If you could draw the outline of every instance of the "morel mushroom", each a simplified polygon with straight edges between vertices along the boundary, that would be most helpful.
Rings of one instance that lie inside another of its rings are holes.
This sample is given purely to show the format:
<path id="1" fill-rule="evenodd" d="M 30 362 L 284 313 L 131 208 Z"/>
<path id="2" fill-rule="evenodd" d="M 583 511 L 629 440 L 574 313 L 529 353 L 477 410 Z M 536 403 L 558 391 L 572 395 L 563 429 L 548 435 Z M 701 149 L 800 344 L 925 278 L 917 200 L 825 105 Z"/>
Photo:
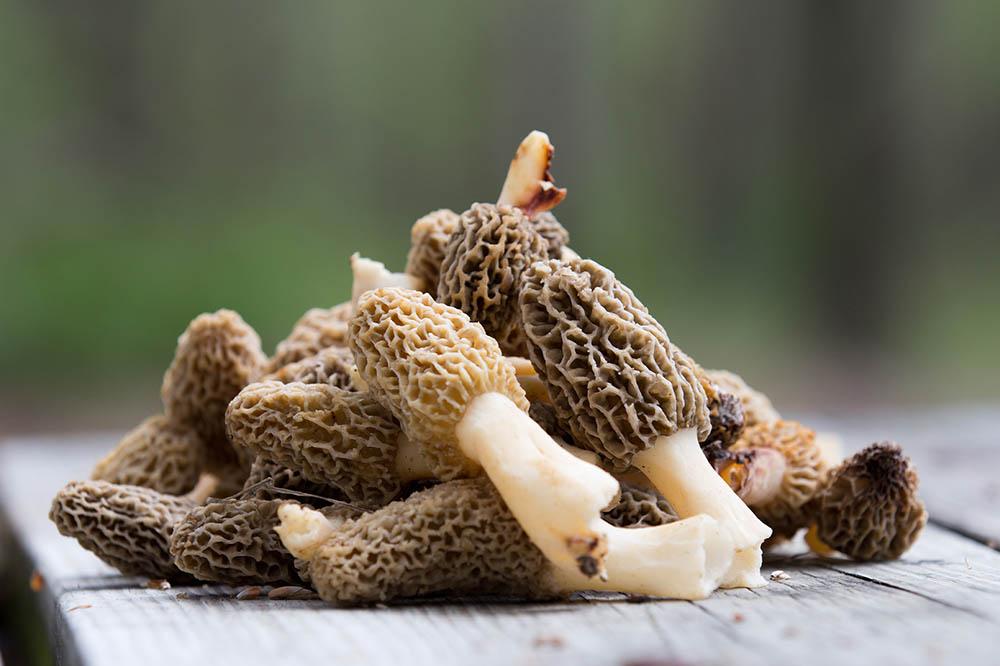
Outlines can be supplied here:
<path id="1" fill-rule="evenodd" d="M 347 347 L 331 346 L 312 356 L 296 361 L 262 377 L 260 381 L 267 381 L 272 380 L 284 383 L 292 383 L 296 382 L 326 384 L 339 388 L 350 390 L 354 388 L 352 381 L 353 355 Z"/>
<path id="2" fill-rule="evenodd" d="M 919 480 L 916 470 L 897 444 L 889 442 L 874 443 L 843 462 L 831 475 L 827 486 L 814 501 L 814 525 L 807 540 L 814 549 L 822 552 L 827 547 L 861 561 L 898 559 L 916 541 L 927 521 L 927 511 L 917 495 Z"/>
<path id="3" fill-rule="evenodd" d="M 139 486 L 114 484 L 103 481 L 73 481 L 59 491 L 53 500 L 49 516 L 61 534 L 74 538 L 85 548 L 124 574 L 184 581 L 188 577 L 177 569 L 169 552 L 169 541 L 175 525 L 215 490 L 218 481 L 207 474 L 189 494 L 181 496 L 169 495 Z"/>
<path id="4" fill-rule="evenodd" d="M 633 464 L 642 471 L 682 517 L 706 514 L 715 518 L 732 539 L 737 552 L 724 584 L 730 586 L 753 586 L 765 584 L 760 574 L 761 544 L 772 533 L 725 484 L 705 458 L 698 441 L 711 431 L 707 399 L 694 362 L 670 341 L 666 333 L 641 302 L 605 268 L 589 260 L 553 261 L 535 263 L 524 276 L 520 297 L 520 306 L 531 359 L 551 395 L 557 418 L 568 425 L 576 445 L 591 449 L 623 469 Z"/>
<path id="5" fill-rule="evenodd" d="M 600 513 L 618 493 L 618 481 L 602 470 L 581 460 L 557 444 L 526 414 L 528 403 L 511 367 L 503 361 L 498 344 L 463 312 L 437 302 L 425 294 L 401 289 L 382 289 L 363 295 L 349 327 L 357 368 L 373 395 L 393 412 L 410 441 L 421 446 L 424 459 L 438 478 L 447 480 L 486 472 L 529 537 L 570 581 L 575 576 L 579 585 L 597 585 L 590 577 L 606 573 L 608 589 L 671 596 L 708 595 L 728 567 L 729 538 L 721 534 L 714 520 L 708 516 L 643 530 L 620 530 L 600 520 Z M 664 573 L 681 569 L 698 574 L 683 581 Z M 685 554 L 678 553 L 680 542 L 687 542 Z"/>
<path id="6" fill-rule="evenodd" d="M 722 391 L 737 396 L 742 406 L 744 417 L 745 427 L 750 427 L 762 423 L 768 423 L 780 420 L 781 416 L 773 406 L 769 398 L 761 392 L 749 386 L 741 376 L 725 370 L 704 370 L 705 376 Z"/>
<path id="7" fill-rule="evenodd" d="M 350 256 L 351 267 L 353 275 L 352 294 L 352 304 L 356 307 L 359 298 L 366 292 L 383 287 L 400 287 L 419 290 L 424 290 L 426 286 L 425 280 L 406 273 L 395 273 L 388 270 L 383 263 L 362 257 L 357 252 Z"/>
<path id="8" fill-rule="evenodd" d="M 277 345 L 274 356 L 269 360 L 265 372 L 273 373 L 290 364 L 316 355 L 330 347 L 347 347 L 347 322 L 353 312 L 352 302 L 345 302 L 329 308 L 311 308 L 297 321 L 289 335 Z"/>
<path id="9" fill-rule="evenodd" d="M 436 294 L 442 263 L 444 259 L 446 246 L 451 236 L 459 227 L 460 216 L 452 210 L 440 209 L 427 214 L 416 221 L 411 230 L 411 245 L 408 255 L 405 272 L 424 281 L 425 288 L 432 294 Z"/>
<path id="10" fill-rule="evenodd" d="M 115 484 L 142 486 L 165 494 L 180 495 L 193 489 L 205 465 L 205 445 L 198 434 L 190 427 L 172 422 L 163 415 L 157 415 L 147 419 L 124 436 L 115 448 L 95 465 L 90 478 Z"/>
<path id="11" fill-rule="evenodd" d="M 791 538 L 801 528 L 809 526 L 809 503 L 824 486 L 830 467 L 813 431 L 796 422 L 779 420 L 771 423 L 761 423 L 749 428 L 730 450 L 737 459 L 720 471 L 721 475 L 762 521 L 772 528 L 776 536 Z"/>

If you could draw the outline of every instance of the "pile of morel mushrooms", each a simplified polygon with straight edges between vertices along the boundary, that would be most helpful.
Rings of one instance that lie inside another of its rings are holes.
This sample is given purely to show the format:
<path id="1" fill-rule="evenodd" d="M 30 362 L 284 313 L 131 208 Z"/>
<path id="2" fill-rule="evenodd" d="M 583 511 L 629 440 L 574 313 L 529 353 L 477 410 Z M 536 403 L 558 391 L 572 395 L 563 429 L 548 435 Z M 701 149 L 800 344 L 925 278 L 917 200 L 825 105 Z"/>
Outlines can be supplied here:
<path id="1" fill-rule="evenodd" d="M 572 251 L 567 231 L 550 211 L 566 196 L 548 173 L 554 147 L 536 130 L 519 145 L 496 203 L 475 203 L 461 215 L 440 209 L 415 221 L 405 273 L 392 273 L 377 261 L 351 256 L 354 284 L 350 302 L 307 311 L 268 359 L 256 333 L 233 311 L 197 316 L 181 337 L 162 386 L 163 411 L 140 424 L 95 466 L 91 480 L 69 483 L 54 499 L 50 516 L 59 529 L 123 573 L 181 582 L 203 581 L 250 586 L 309 586 L 331 604 L 359 604 L 432 595 L 495 595 L 553 599 L 589 590 L 686 599 L 702 599 L 718 588 L 763 586 L 762 550 L 806 530 L 807 545 L 821 555 L 870 560 L 898 558 L 912 545 L 927 520 L 913 467 L 895 443 L 877 443 L 841 462 L 835 438 L 781 417 L 767 397 L 730 372 L 704 369 L 678 347 L 638 298 L 607 268 Z"/>

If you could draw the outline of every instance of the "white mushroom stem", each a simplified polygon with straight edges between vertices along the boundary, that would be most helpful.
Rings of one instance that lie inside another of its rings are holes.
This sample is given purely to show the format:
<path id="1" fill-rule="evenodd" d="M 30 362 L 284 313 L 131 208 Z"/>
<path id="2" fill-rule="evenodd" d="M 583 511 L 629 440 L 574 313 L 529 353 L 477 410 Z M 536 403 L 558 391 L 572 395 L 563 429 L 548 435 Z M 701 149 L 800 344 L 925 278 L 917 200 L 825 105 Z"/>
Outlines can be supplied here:
<path id="1" fill-rule="evenodd" d="M 424 280 L 406 273 L 395 273 L 388 270 L 383 263 L 362 257 L 357 253 L 353 253 L 350 258 L 351 267 L 353 275 L 352 296 L 352 306 L 356 308 L 360 296 L 368 291 L 384 287 L 399 287 L 421 291 L 425 288 Z"/>
<path id="2" fill-rule="evenodd" d="M 219 477 L 207 472 L 201 474 L 196 484 L 184 497 L 198 504 L 202 504 L 211 496 L 216 492 L 220 484 Z"/>
<path id="3" fill-rule="evenodd" d="M 762 523 L 716 472 L 708 462 L 701 450 L 695 428 L 681 429 L 673 435 L 659 437 L 653 446 L 635 456 L 634 463 L 654 484 L 682 519 L 704 513 L 716 519 L 722 528 L 731 538 L 736 552 L 732 567 L 723 580 L 723 585 L 752 587 L 767 584 L 760 575 L 761 545 L 772 533 L 771 529 Z"/>
<path id="4" fill-rule="evenodd" d="M 327 541 L 333 534 L 337 528 L 325 515 L 320 512 L 294 502 L 289 502 L 281 505 L 278 509 L 279 525 L 274 528 L 285 547 L 294 557 L 305 560 L 311 560 L 317 548 Z"/>
<path id="5" fill-rule="evenodd" d="M 520 144 L 510 164 L 507 175 L 497 202 L 501 205 L 510 205 L 519 207 L 530 217 L 538 213 L 552 209 L 566 197 L 566 190 L 555 187 L 549 169 L 555 149 L 544 132 L 534 130 Z"/>
<path id="6" fill-rule="evenodd" d="M 733 549 L 731 538 L 720 530 L 715 520 L 705 516 L 664 526 L 631 530 L 613 527 L 601 519 L 600 514 L 618 494 L 619 484 L 609 473 L 579 458 L 556 443 L 544 430 L 502 394 L 492 393 L 479 396 L 470 403 L 456 429 L 460 447 L 467 456 L 481 464 L 519 524 L 557 570 L 560 581 L 570 589 L 596 589 L 595 576 L 607 584 L 599 587 L 626 592 L 699 599 L 712 591 L 728 571 Z"/>

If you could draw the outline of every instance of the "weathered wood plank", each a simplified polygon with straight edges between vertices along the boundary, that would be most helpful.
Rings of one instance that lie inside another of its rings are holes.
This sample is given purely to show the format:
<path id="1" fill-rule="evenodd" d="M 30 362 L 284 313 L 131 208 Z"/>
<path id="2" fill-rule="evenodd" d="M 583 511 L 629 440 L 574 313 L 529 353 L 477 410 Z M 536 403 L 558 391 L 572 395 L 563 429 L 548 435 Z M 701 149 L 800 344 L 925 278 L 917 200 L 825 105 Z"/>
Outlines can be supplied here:
<path id="1" fill-rule="evenodd" d="M 148 590 L 142 580 L 122 578 L 72 541 L 59 536 L 46 518 L 50 496 L 68 479 L 85 477 L 97 453 L 112 445 L 114 435 L 81 441 L 25 440 L 0 447 L 0 507 L 47 583 L 41 595 L 64 662 L 90 664 L 142 663 L 146 666 L 207 661 L 245 665 L 301 662 L 394 664 L 531 663 L 603 664 L 647 660 L 718 664 L 851 663 L 909 664 L 940 663 L 990 664 L 996 661 L 989 639 L 1000 623 L 1000 553 L 933 525 L 903 561 L 869 565 L 796 556 L 770 558 L 765 570 L 784 569 L 791 577 L 761 590 L 726 590 L 703 602 L 653 601 L 640 602 L 583 600 L 549 605 L 457 602 L 343 610 L 308 601 L 236 601 L 234 589 L 214 586 Z M 880 422 L 853 431 L 840 427 L 851 443 L 864 441 Z M 925 492 L 935 487 L 925 470 Z"/>

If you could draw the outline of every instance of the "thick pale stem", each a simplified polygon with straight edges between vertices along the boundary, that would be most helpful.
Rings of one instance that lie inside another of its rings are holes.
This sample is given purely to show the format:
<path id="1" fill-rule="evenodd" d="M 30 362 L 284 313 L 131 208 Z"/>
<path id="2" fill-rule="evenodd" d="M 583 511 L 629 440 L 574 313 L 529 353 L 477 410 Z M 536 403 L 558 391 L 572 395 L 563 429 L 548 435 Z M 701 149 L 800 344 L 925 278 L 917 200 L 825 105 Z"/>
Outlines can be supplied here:
<path id="1" fill-rule="evenodd" d="M 774 449 L 757 448 L 748 450 L 749 458 L 746 462 L 733 462 L 724 467 L 719 474 L 747 506 L 760 506 L 774 499 L 780 491 L 787 464 L 781 452 Z"/>
<path id="2" fill-rule="evenodd" d="M 337 526 L 333 525 L 321 512 L 292 502 L 281 505 L 278 509 L 279 525 L 274 528 L 286 549 L 296 558 L 307 560 L 311 560 L 317 548 L 327 541 L 332 536 Z"/>
<path id="3" fill-rule="evenodd" d="M 520 357 L 511 356 L 504 357 L 504 361 L 514 369 L 517 380 L 525 392 L 526 396 L 530 402 L 538 402 L 551 403 L 551 398 L 546 387 L 537 374 L 529 359 Z"/>
<path id="4" fill-rule="evenodd" d="M 603 575 L 606 541 L 604 533 L 591 523 L 618 493 L 618 482 L 606 472 L 577 458 L 554 442 L 540 427 L 506 397 L 496 392 L 477 397 L 471 402 L 456 429 L 460 447 L 467 456 L 481 464 L 514 516 L 534 543 L 557 568 L 580 569 L 586 576 Z"/>
<path id="5" fill-rule="evenodd" d="M 653 446 L 635 456 L 634 464 L 642 470 L 682 518 L 704 513 L 716 519 L 724 531 L 731 537 L 736 553 L 732 567 L 722 583 L 728 586 L 757 586 L 766 584 L 759 573 L 761 544 L 771 535 L 771 529 L 761 522 L 708 463 L 698 443 L 696 429 L 683 429 L 672 436 L 659 437 Z"/>
<path id="6" fill-rule="evenodd" d="M 825 469 L 831 469 L 838 466 L 844 460 L 844 448 L 842 439 L 837 433 L 829 432 L 817 432 L 815 436 L 815 442 L 821 453 L 822 462 Z"/>
<path id="7" fill-rule="evenodd" d="M 559 586 L 567 591 L 602 590 L 685 599 L 700 599 L 706 597 L 719 586 L 721 581 L 730 569 L 733 556 L 732 542 L 712 517 L 701 515 L 662 526 L 626 529 L 603 525 L 608 541 L 608 555 L 606 559 L 607 579 L 602 581 L 587 578 L 576 571 L 556 568 L 555 578 Z"/>
<path id="8" fill-rule="evenodd" d="M 497 203 L 521 207 L 529 216 L 555 208 L 566 195 L 566 190 L 555 187 L 549 169 L 554 149 L 546 133 L 534 130 L 520 144 L 511 163 Z"/>
<path id="9" fill-rule="evenodd" d="M 413 442 L 401 432 L 397 441 L 397 453 L 395 463 L 395 471 L 403 483 L 419 480 L 434 479 L 434 473 L 423 454 L 421 447 Z"/>
<path id="10" fill-rule="evenodd" d="M 352 295 L 352 303 L 355 307 L 361 295 L 368 291 L 385 287 L 399 287 L 421 291 L 425 288 L 424 281 L 420 278 L 404 273 L 395 273 L 388 270 L 383 263 L 362 257 L 358 253 L 354 253 L 350 258 L 353 276 Z"/>
<path id="11" fill-rule="evenodd" d="M 184 496 L 198 504 L 202 504 L 211 496 L 216 492 L 220 484 L 219 478 L 213 474 L 205 472 L 201 474 L 194 488 Z"/>

